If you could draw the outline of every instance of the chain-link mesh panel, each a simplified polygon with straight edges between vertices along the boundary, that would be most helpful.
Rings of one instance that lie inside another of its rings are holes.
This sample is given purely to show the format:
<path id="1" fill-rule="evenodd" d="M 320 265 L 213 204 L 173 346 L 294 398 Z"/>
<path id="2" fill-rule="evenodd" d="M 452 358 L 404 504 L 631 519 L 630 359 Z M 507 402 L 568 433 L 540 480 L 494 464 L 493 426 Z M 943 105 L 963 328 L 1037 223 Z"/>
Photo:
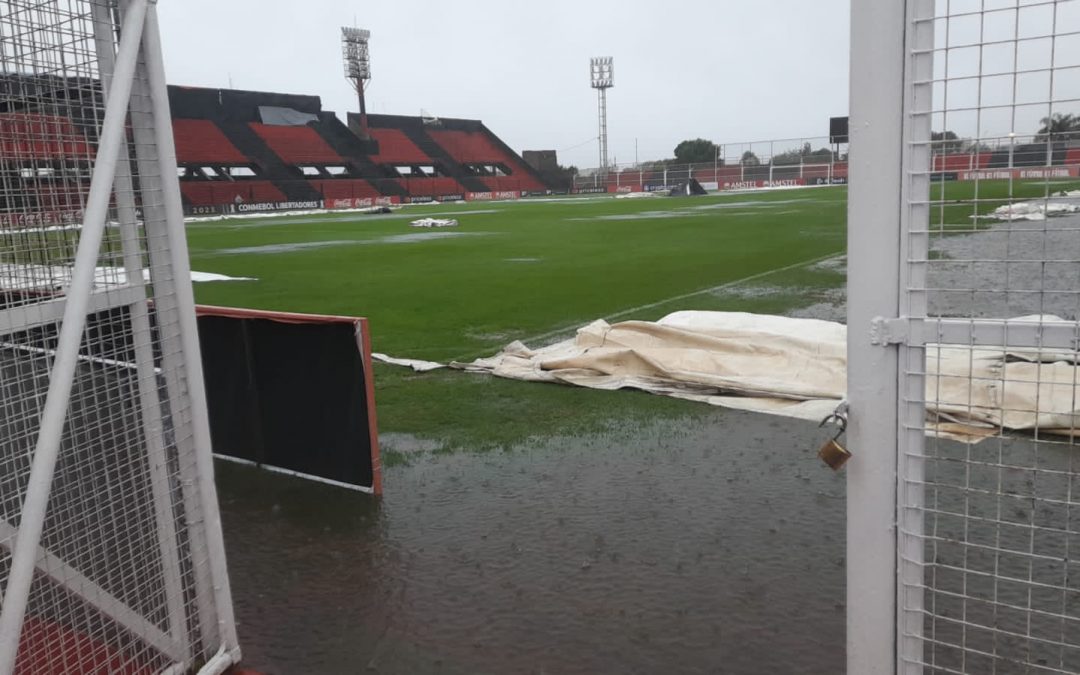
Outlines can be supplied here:
<path id="1" fill-rule="evenodd" d="M 1080 114 L 1080 3 L 1067 1 L 969 0 L 909 0 L 905 166 L 905 313 L 912 318 L 912 338 L 902 352 L 899 546 L 901 562 L 900 657 L 905 672 L 962 673 L 1074 673 L 1080 671 L 1080 536 L 1080 462 L 1075 444 L 1080 399 L 1077 339 L 1080 335 Z M 974 424 L 986 436 L 979 442 L 961 442 L 949 437 L 952 422 Z M 924 417 L 924 400 L 935 413 Z"/>
<path id="2" fill-rule="evenodd" d="M 14 562 L 23 550 L 15 546 L 28 500 L 44 486 L 31 478 L 49 387 L 58 360 L 61 320 L 73 287 L 75 261 L 86 254 L 97 260 L 56 465 L 47 483 L 48 501 L 15 662 L 16 673 L 146 673 L 188 668 L 211 659 L 222 645 L 211 567 L 220 551 L 207 544 L 206 500 L 201 492 L 198 453 L 210 453 L 195 442 L 188 362 L 181 334 L 182 314 L 194 310 L 176 295 L 177 283 L 191 283 L 174 272 L 164 187 L 176 174 L 162 176 L 145 52 L 137 67 L 100 250 L 79 250 L 109 95 L 121 22 L 129 3 L 100 0 L 0 1 L 0 584 L 6 613 L 18 602 L 11 591 Z"/>

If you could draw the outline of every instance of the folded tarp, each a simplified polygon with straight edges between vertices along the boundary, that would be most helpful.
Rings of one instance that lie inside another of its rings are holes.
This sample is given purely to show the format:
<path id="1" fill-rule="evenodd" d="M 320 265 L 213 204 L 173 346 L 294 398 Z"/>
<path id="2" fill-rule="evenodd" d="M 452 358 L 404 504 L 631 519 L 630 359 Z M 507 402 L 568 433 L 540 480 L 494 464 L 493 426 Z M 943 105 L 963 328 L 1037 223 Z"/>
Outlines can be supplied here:
<path id="1" fill-rule="evenodd" d="M 561 383 L 600 389 L 630 388 L 722 406 L 817 420 L 832 412 L 846 393 L 846 326 L 832 322 L 742 313 L 685 311 L 671 314 L 657 322 L 629 321 L 611 325 L 601 319 L 579 329 L 575 338 L 534 350 L 516 341 L 495 356 L 450 366 L 518 380 Z M 1068 434 L 1080 423 L 1080 377 L 1073 353 L 1027 352 L 1023 350 L 957 345 L 929 345 L 926 350 L 926 400 L 932 428 L 950 436 L 977 440 L 1002 428 Z"/>

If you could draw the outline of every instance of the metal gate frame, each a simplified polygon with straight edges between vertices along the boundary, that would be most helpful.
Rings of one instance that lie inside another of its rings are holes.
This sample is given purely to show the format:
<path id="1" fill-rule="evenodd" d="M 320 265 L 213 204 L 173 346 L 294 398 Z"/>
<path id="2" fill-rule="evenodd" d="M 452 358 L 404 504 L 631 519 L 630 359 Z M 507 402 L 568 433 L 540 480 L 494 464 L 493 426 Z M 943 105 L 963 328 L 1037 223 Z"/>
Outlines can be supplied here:
<path id="1" fill-rule="evenodd" d="M 204 674 L 221 673 L 240 659 L 216 493 L 189 262 L 155 0 L 89 0 L 105 109 L 71 282 L 64 297 L 0 310 L 0 328 L 26 328 L 62 320 L 37 434 L 28 485 L 17 528 L 0 521 L 0 544 L 11 548 L 11 567 L 0 605 L 0 674 L 9 675 L 14 669 L 32 585 L 37 574 L 43 574 L 168 656 L 174 664 L 164 672 L 182 673 L 197 665 Z M 134 335 L 149 336 L 148 285 L 143 280 L 143 259 L 136 240 L 138 224 L 132 186 L 131 161 L 139 168 L 143 215 L 158 321 L 167 320 L 178 326 L 177 334 L 166 338 L 162 351 L 165 386 L 171 400 L 188 400 L 190 407 L 173 411 L 173 426 L 182 425 L 191 432 L 173 440 L 180 455 L 181 491 L 189 518 L 184 540 L 199 564 L 194 570 L 194 600 L 202 644 L 210 653 L 197 653 L 187 635 L 177 554 L 177 538 L 164 468 L 166 464 L 153 349 L 148 339 L 136 338 L 135 357 L 164 574 L 168 612 L 166 632 L 42 547 L 41 540 L 77 365 L 88 314 L 115 308 L 129 308 Z M 121 231 L 126 284 L 103 291 L 94 289 L 94 276 L 115 187 L 115 212 Z M 131 156 L 127 138 L 129 121 L 135 154 Z"/>
<path id="2" fill-rule="evenodd" d="M 924 633 L 926 584 L 924 479 L 926 468 L 926 345 L 931 343 L 1077 351 L 1079 332 L 1075 321 L 1056 324 L 999 319 L 927 318 L 927 272 L 929 265 L 930 180 L 935 38 L 935 0 L 853 0 L 851 16 L 849 201 L 848 212 L 848 390 L 850 417 L 848 440 L 854 457 L 847 465 L 847 670 L 854 675 L 914 674 L 924 672 L 926 640 Z M 974 13 L 988 12 L 985 1 Z"/>

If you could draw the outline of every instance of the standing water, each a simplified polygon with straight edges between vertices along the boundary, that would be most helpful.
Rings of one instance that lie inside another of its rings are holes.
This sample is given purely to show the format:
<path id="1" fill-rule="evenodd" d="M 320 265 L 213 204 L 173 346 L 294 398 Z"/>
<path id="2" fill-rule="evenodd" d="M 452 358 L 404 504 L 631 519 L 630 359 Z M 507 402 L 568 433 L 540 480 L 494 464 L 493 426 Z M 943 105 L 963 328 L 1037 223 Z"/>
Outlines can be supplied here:
<path id="1" fill-rule="evenodd" d="M 219 464 L 219 490 L 245 664 L 272 674 L 393 673 L 836 673 L 844 667 L 844 475 L 831 473 L 813 454 L 821 434 L 811 423 L 749 413 L 716 409 L 690 423 L 666 420 L 604 435 L 549 439 L 503 452 L 417 453 L 409 464 L 385 470 L 386 496 L 380 499 L 242 467 Z"/>

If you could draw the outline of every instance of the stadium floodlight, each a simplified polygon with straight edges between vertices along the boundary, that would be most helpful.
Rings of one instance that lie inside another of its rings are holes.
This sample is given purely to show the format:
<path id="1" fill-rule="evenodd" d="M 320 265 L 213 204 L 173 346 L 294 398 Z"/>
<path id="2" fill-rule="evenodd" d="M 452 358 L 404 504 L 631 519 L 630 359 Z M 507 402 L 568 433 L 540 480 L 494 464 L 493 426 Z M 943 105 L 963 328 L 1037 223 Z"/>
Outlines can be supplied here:
<path id="1" fill-rule="evenodd" d="M 342 27 L 342 50 L 345 76 L 353 86 L 358 95 L 361 133 L 367 135 L 367 125 L 366 106 L 364 93 L 367 85 L 371 78 L 371 68 L 369 47 L 370 31 L 354 27 Z"/>
<path id="2" fill-rule="evenodd" d="M 342 27 L 342 50 L 346 77 L 357 87 L 361 89 L 366 81 L 371 79 L 371 70 L 369 49 L 370 31 L 352 27 Z"/>
<path id="3" fill-rule="evenodd" d="M 604 89 L 614 87 L 613 76 L 613 57 L 593 57 L 590 62 L 591 86 L 597 89 Z"/>
<path id="4" fill-rule="evenodd" d="M 591 87 L 598 91 L 598 106 L 600 169 L 602 173 L 606 173 L 608 166 L 607 108 L 606 97 L 606 91 L 614 86 L 613 71 L 613 57 L 593 57 L 590 61 L 590 67 Z"/>

